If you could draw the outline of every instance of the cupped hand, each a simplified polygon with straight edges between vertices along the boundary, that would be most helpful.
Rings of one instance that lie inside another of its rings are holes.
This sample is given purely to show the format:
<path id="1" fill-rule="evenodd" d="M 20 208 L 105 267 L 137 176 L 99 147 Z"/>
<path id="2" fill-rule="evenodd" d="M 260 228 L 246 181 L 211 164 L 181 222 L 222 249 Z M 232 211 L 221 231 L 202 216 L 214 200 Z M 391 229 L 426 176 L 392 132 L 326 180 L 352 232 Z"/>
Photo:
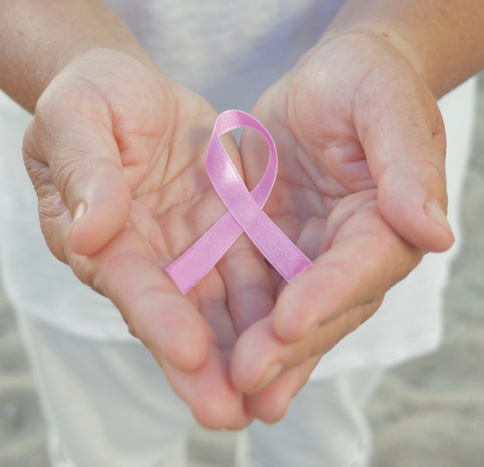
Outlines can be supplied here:
<path id="1" fill-rule="evenodd" d="M 434 98 L 414 69 L 401 53 L 383 38 L 371 33 L 362 32 L 336 37 L 322 42 L 302 58 L 295 68 L 269 89 L 256 104 L 253 113 L 270 131 L 279 149 L 279 171 L 276 183 L 264 210 L 296 243 L 313 260 L 313 265 L 286 285 L 274 274 L 267 293 L 274 297 L 275 305 L 270 314 L 246 330 L 235 345 L 231 365 L 231 373 L 235 386 L 248 395 L 248 407 L 250 414 L 267 422 L 276 421 L 284 415 L 292 398 L 304 385 L 321 356 L 373 314 L 379 307 L 387 290 L 407 275 L 420 261 L 425 251 L 442 251 L 452 246 L 453 237 L 445 218 L 446 201 L 444 160 L 445 138 L 442 120 Z M 256 184 L 263 171 L 263 161 L 257 155 L 264 151 L 263 143 L 253 132 L 247 132 L 242 136 L 241 149 L 245 175 L 250 186 Z"/>
<path id="2" fill-rule="evenodd" d="M 202 235 L 225 211 L 206 174 L 205 152 L 216 116 L 214 109 L 203 99 L 170 81 L 149 63 L 143 63 L 127 55 L 107 49 L 92 51 L 78 57 L 61 71 L 42 95 L 24 140 L 24 159 L 38 196 L 41 227 L 50 249 L 57 258 L 68 263 L 83 282 L 112 300 L 122 314 L 131 332 L 146 345 L 163 368 L 173 388 L 190 407 L 200 423 L 211 428 L 239 428 L 251 422 L 243 395 L 231 383 L 228 363 L 233 345 L 239 333 L 273 306 L 272 297 L 262 285 L 270 282 L 267 266 L 244 238 L 239 239 L 219 264 L 185 297 L 163 270 Z M 242 170 L 236 144 L 228 137 L 225 143 L 236 165 Z"/>

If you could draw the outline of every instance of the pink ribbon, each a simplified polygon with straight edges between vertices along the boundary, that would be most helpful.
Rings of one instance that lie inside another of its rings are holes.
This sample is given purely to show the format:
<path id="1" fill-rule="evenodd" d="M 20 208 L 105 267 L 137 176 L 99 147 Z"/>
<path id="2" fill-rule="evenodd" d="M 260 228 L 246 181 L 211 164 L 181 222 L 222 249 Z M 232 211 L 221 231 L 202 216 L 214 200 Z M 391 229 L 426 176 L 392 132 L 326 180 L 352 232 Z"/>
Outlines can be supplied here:
<path id="1" fill-rule="evenodd" d="M 262 124 L 249 114 L 236 110 L 230 110 L 218 115 L 208 147 L 206 161 L 207 171 L 212 184 L 228 210 L 204 235 L 181 256 L 167 267 L 166 271 L 181 291 L 185 294 L 202 279 L 215 265 L 244 231 L 265 257 L 286 281 L 289 281 L 312 263 L 271 220 L 262 209 L 273 187 L 277 171 L 277 152 L 275 144 L 270 134 Z M 269 159 L 265 172 L 257 185 L 250 193 L 225 150 L 220 140 L 220 136 L 241 127 L 249 127 L 255 129 L 265 137 L 269 147 Z"/>

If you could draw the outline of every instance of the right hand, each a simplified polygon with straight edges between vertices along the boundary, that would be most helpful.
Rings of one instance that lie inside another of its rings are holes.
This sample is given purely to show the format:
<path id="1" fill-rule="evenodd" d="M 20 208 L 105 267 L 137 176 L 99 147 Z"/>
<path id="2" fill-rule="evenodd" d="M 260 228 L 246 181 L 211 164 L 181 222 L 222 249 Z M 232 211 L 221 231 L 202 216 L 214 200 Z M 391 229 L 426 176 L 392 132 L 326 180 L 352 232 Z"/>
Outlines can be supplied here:
<path id="1" fill-rule="evenodd" d="M 269 130 L 278 145 L 280 163 L 278 177 L 264 210 L 312 260 L 313 264 L 287 285 L 274 274 L 273 294 L 275 305 L 269 316 L 257 322 L 241 336 L 234 348 L 231 371 L 235 386 L 249 394 L 248 407 L 252 416 L 271 423 L 283 417 L 293 396 L 302 388 L 322 356 L 376 312 L 386 292 L 415 268 L 426 251 L 444 251 L 452 245 L 453 236 L 445 219 L 446 197 L 445 174 L 445 134 L 442 119 L 435 100 L 424 82 L 402 53 L 375 33 L 357 32 L 324 39 L 303 57 L 293 69 L 265 92 L 252 112 Z M 263 160 L 249 155 L 263 153 L 263 141 L 247 131 L 241 138 L 241 152 L 247 181 L 252 187 L 264 171 Z"/>

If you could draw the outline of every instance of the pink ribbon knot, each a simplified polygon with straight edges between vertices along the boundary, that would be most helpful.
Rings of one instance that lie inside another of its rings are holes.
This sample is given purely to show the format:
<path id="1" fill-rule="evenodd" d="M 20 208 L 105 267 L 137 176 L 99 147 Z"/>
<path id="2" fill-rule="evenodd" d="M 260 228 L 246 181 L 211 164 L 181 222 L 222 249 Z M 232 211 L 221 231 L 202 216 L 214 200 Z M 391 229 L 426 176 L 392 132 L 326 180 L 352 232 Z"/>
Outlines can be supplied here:
<path id="1" fill-rule="evenodd" d="M 285 280 L 290 281 L 312 263 L 273 222 L 262 209 L 273 187 L 277 171 L 277 152 L 275 144 L 267 129 L 257 120 L 247 113 L 236 110 L 229 110 L 219 115 L 215 123 L 207 151 L 206 164 L 208 175 L 216 191 L 228 210 L 203 236 L 182 255 L 165 269 L 168 274 L 182 292 L 186 293 L 202 279 L 215 265 L 244 231 L 265 257 Z M 241 127 L 248 127 L 256 130 L 263 135 L 269 145 L 269 159 L 265 172 L 256 187 L 250 193 L 219 139 L 223 134 Z"/>

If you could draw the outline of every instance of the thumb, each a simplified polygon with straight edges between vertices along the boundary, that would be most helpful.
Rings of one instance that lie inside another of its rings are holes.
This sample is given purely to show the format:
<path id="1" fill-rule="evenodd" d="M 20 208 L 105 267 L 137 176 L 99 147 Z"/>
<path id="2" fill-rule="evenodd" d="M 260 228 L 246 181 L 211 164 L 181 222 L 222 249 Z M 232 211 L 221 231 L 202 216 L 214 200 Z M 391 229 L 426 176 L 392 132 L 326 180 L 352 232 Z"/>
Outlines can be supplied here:
<path id="1" fill-rule="evenodd" d="M 452 231 L 446 217 L 447 199 L 444 169 L 432 163 L 433 158 L 431 150 L 422 149 L 419 158 L 401 163 L 393 161 L 381 172 L 378 182 L 378 203 L 381 214 L 385 219 L 406 241 L 419 248 L 429 251 L 440 252 L 449 249 L 455 240 Z"/>
<path id="2" fill-rule="evenodd" d="M 391 100 L 388 95 L 384 96 L 375 103 L 371 112 L 361 112 L 367 117 L 364 122 L 355 109 L 355 119 L 371 173 L 378 187 L 378 203 L 381 214 L 397 233 L 414 246 L 429 251 L 445 251 L 454 243 L 454 236 L 446 218 L 447 201 L 445 167 L 445 131 L 441 115 L 433 96 L 421 89 L 416 90 L 415 86 L 408 86 L 393 94 L 397 96 Z"/>
<path id="3" fill-rule="evenodd" d="M 62 99 L 56 99 L 55 104 L 39 102 L 35 115 L 25 135 L 24 142 L 24 159 L 39 199 L 39 213 L 43 231 L 50 248 L 58 258 L 63 259 L 67 249 L 81 255 L 92 255 L 105 246 L 113 236 L 117 234 L 128 220 L 131 196 L 129 187 L 123 174 L 118 148 L 109 125 L 101 121 L 94 121 L 90 115 L 86 116 L 77 106 Z"/>
<path id="4" fill-rule="evenodd" d="M 131 200 L 129 189 L 119 167 L 100 158 L 94 164 L 78 169 L 74 163 L 72 167 L 79 171 L 78 177 L 72 177 L 71 186 L 66 186 L 65 190 L 66 196 L 66 202 L 72 217 L 72 224 L 68 236 L 68 244 L 71 250 L 75 253 L 88 256 L 94 254 L 102 248 L 121 230 L 128 220 Z"/>

